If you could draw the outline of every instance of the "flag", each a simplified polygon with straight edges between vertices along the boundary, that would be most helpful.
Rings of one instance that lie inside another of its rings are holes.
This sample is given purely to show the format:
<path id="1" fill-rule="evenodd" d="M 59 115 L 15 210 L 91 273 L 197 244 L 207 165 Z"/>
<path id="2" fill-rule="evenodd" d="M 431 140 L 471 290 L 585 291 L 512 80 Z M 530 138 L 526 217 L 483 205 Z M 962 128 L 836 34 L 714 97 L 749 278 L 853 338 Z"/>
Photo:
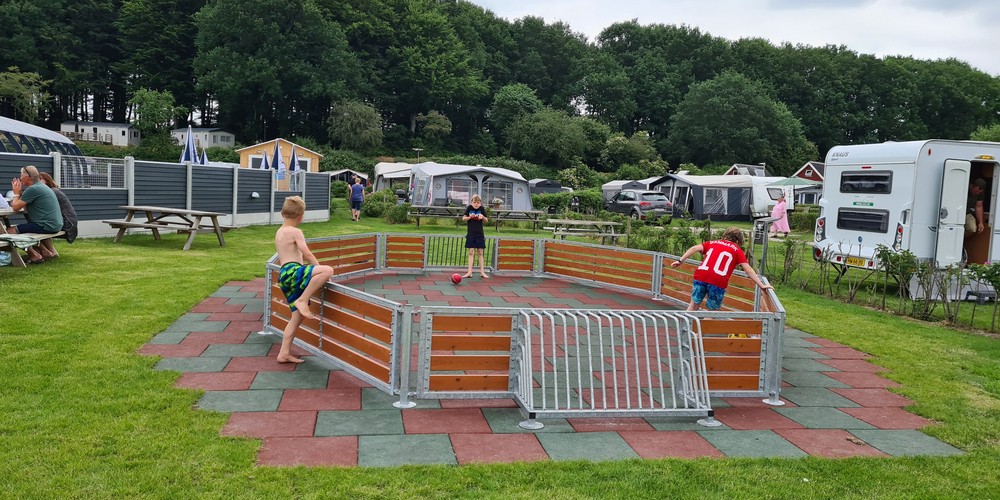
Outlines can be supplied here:
<path id="1" fill-rule="evenodd" d="M 267 155 L 263 155 L 263 156 L 260 163 L 260 168 L 266 170 L 270 168 L 268 163 L 268 159 Z"/>
<path id="2" fill-rule="evenodd" d="M 179 163 L 191 162 L 192 163 L 199 163 L 199 160 L 197 156 L 197 150 L 195 146 L 192 127 L 189 125 L 187 132 L 187 135 L 185 145 L 179 160 Z"/>
<path id="3" fill-rule="evenodd" d="M 293 144 L 289 169 L 292 172 L 297 172 L 299 169 L 299 164 L 295 147 Z"/>
<path id="4" fill-rule="evenodd" d="M 281 154 L 280 146 L 280 142 L 276 140 L 276 147 L 275 151 L 274 156 L 271 162 L 271 168 L 276 169 L 277 171 L 277 179 L 284 179 L 286 169 L 286 165 Z"/>
<path id="5" fill-rule="evenodd" d="M 203 165 L 208 165 L 209 161 L 207 155 L 207 150 L 208 149 L 204 148 L 202 150 L 202 154 L 200 160 L 200 164 Z"/>

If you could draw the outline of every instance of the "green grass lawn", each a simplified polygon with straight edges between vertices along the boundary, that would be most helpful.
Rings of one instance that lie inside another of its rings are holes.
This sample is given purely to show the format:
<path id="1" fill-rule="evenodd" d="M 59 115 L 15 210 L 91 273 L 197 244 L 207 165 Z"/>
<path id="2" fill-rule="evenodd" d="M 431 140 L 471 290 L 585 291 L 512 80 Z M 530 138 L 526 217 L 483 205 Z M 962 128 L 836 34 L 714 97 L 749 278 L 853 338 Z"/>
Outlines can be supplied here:
<path id="1" fill-rule="evenodd" d="M 256 226 L 228 232 L 224 249 L 209 235 L 198 235 L 191 251 L 181 251 L 184 235 L 165 235 L 161 242 L 140 234 L 113 245 L 110 238 L 79 240 L 73 245 L 59 244 L 61 259 L 25 269 L 0 268 L 0 498 L 129 497 L 184 498 L 396 497 L 465 498 L 929 498 L 1000 497 L 1000 341 L 841 303 L 789 288 L 778 288 L 790 325 L 873 354 L 873 362 L 889 369 L 888 377 L 904 385 L 898 392 L 916 401 L 909 410 L 940 423 L 925 431 L 968 452 L 962 456 L 946 458 L 759 459 L 635 460 L 608 463 L 556 462 L 478 466 L 412 466 L 390 469 L 262 468 L 254 466 L 260 440 L 219 436 L 226 414 L 191 409 L 201 392 L 171 387 L 180 374 L 152 370 L 157 359 L 134 354 L 139 347 L 226 282 L 263 276 L 265 261 L 272 255 L 274 227 Z M 307 238 L 371 231 L 416 232 L 413 225 L 392 226 L 366 217 L 354 224 L 339 205 L 330 222 L 303 225 Z M 445 221 L 435 225 L 421 224 L 421 232 L 464 234 L 464 228 Z M 546 237 L 546 232 L 503 228 L 499 234 Z"/>

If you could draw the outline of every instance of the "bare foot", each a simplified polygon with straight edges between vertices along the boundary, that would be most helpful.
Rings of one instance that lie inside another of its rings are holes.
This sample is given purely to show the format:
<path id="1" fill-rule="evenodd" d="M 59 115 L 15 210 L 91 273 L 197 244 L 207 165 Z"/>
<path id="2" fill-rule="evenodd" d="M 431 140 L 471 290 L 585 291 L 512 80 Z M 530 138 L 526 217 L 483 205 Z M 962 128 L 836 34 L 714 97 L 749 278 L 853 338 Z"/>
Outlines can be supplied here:
<path id="1" fill-rule="evenodd" d="M 280 363 L 303 363 L 304 361 L 303 359 L 290 355 L 285 356 L 279 355 L 276 360 Z"/>
<path id="2" fill-rule="evenodd" d="M 488 275 L 484 273 L 485 274 L 481 274 L 481 277 L 485 279 L 488 279 L 489 277 Z"/>
<path id="3" fill-rule="evenodd" d="M 309 300 L 301 298 L 293 302 L 294 304 L 303 317 L 307 319 L 315 319 L 316 316 L 313 314 L 309 307 Z"/>
<path id="4" fill-rule="evenodd" d="M 462 275 L 462 278 L 469 278 L 473 275 L 471 273 L 467 273 L 467 274 Z"/>

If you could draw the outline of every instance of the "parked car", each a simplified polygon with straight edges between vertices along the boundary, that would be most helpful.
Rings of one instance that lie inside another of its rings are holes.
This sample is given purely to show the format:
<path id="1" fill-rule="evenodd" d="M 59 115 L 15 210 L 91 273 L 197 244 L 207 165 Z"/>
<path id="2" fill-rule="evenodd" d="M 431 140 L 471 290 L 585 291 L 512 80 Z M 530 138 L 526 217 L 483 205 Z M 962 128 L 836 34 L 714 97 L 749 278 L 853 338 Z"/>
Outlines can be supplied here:
<path id="1" fill-rule="evenodd" d="M 635 219 L 658 218 L 665 216 L 673 217 L 673 206 L 664 193 L 657 191 L 650 191 L 630 189 L 624 189 L 617 193 L 612 199 L 605 203 L 605 210 L 625 214 Z"/>

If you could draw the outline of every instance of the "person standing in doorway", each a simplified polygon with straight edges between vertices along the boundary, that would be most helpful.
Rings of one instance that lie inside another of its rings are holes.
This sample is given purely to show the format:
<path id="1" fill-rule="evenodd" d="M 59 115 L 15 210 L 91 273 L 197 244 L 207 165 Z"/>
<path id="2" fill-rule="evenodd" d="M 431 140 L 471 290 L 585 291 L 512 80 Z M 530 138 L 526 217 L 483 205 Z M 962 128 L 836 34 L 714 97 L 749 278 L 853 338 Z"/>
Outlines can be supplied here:
<path id="1" fill-rule="evenodd" d="M 352 217 L 352 221 L 359 221 L 360 217 L 360 212 L 365 196 L 365 190 L 359 177 L 355 176 L 353 180 L 353 184 L 350 187 L 350 198 Z"/>
<path id="2" fill-rule="evenodd" d="M 968 236 L 974 233 L 981 233 L 984 229 L 984 208 L 983 201 L 985 189 L 987 184 L 984 179 L 980 178 L 971 182 L 969 186 L 967 205 L 967 212 L 965 226 L 965 234 Z"/>

